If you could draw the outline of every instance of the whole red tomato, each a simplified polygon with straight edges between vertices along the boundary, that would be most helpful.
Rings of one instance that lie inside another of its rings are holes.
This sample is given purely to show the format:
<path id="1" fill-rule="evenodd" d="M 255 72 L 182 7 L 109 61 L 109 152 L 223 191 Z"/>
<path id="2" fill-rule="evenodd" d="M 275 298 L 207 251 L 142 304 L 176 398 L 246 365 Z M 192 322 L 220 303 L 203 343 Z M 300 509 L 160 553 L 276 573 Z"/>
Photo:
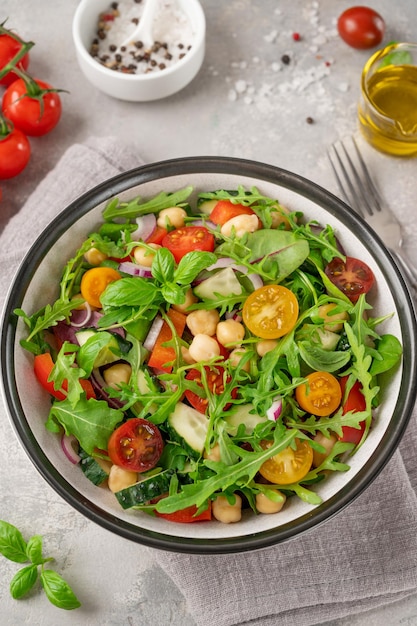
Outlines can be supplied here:
<path id="1" fill-rule="evenodd" d="M 41 80 L 31 78 L 26 76 L 13 82 L 6 90 L 3 96 L 2 105 L 2 110 L 5 116 L 12 121 L 15 126 L 29 136 L 40 136 L 49 133 L 57 124 L 61 116 L 62 110 L 61 100 L 57 90 L 53 89 L 49 84 Z"/>
<path id="2" fill-rule="evenodd" d="M 385 23 L 383 18 L 374 10 L 365 6 L 354 6 L 343 12 L 338 19 L 337 26 L 340 37 L 350 46 L 357 49 L 365 49 L 372 48 L 380 44 L 383 38 L 385 31 Z"/>
<path id="3" fill-rule="evenodd" d="M 0 116 L 0 180 L 11 178 L 18 175 L 27 166 L 31 152 L 30 144 L 25 134 L 18 129 L 12 126 L 14 125 Z"/>
<path id="4" fill-rule="evenodd" d="M 16 39 L 12 34 L 4 33 L 0 35 L 0 71 L 21 52 L 23 52 L 24 48 L 28 48 L 32 46 L 31 42 L 24 44 L 16 35 Z M 10 71 L 0 78 L 0 84 L 7 86 L 19 77 L 14 72 Z M 26 70 L 29 64 L 29 55 L 26 51 L 17 63 L 18 68 Z"/>

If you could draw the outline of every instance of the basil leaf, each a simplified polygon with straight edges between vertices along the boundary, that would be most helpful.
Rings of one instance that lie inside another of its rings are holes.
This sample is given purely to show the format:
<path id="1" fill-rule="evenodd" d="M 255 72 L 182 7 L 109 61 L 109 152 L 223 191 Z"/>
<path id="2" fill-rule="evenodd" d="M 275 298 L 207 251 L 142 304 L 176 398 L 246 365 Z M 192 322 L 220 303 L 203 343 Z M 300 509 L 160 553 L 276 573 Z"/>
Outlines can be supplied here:
<path id="1" fill-rule="evenodd" d="M 71 610 L 80 607 L 81 604 L 68 584 L 56 571 L 47 569 L 42 571 L 40 576 L 42 584 L 49 601 L 54 605 L 65 610 Z"/>
<path id="2" fill-rule="evenodd" d="M 27 555 L 30 560 L 32 564 L 37 565 L 44 563 L 45 561 L 42 556 L 42 538 L 40 535 L 36 535 L 31 537 L 27 543 L 26 551 Z"/>
<path id="3" fill-rule="evenodd" d="M 66 433 L 74 435 L 78 440 L 81 446 L 88 454 L 92 454 L 95 448 L 106 449 L 109 437 L 115 428 L 123 419 L 123 411 L 114 409 L 108 406 L 107 401 L 91 399 L 87 400 L 83 396 L 74 408 L 67 399 L 59 402 L 55 402 L 52 407 L 46 423 L 46 428 L 53 432 L 59 431 L 59 425 L 63 426 Z"/>
<path id="4" fill-rule="evenodd" d="M 10 591 L 11 595 L 14 599 L 18 599 L 25 595 L 34 585 L 38 577 L 37 565 L 33 564 L 25 567 L 19 570 L 15 575 L 12 580 L 10 584 Z"/>
<path id="5" fill-rule="evenodd" d="M 26 544 L 20 531 L 15 526 L 4 521 L 0 520 L 0 553 L 9 560 L 20 563 L 28 562 L 28 557 L 26 551 Z"/>
<path id="6" fill-rule="evenodd" d="M 185 303 L 185 294 L 183 289 L 179 286 L 173 283 L 167 283 L 161 287 L 161 292 L 164 298 L 167 302 L 171 304 L 175 304 L 179 305 Z"/>
<path id="7" fill-rule="evenodd" d="M 126 277 L 109 284 L 103 293 L 100 298 L 102 305 L 114 307 L 127 306 L 148 306 L 154 302 L 157 298 L 161 299 L 158 287 L 153 283 L 146 279 L 139 277 Z"/>
<path id="8" fill-rule="evenodd" d="M 202 251 L 192 251 L 188 253 L 181 259 L 175 272 L 174 278 L 176 283 L 182 285 L 190 285 L 200 272 L 216 262 L 217 258 L 216 255 L 210 252 Z"/>
<path id="9" fill-rule="evenodd" d="M 158 282 L 162 283 L 170 282 L 173 280 L 175 267 L 175 261 L 174 257 L 170 251 L 166 248 L 159 248 L 153 258 L 151 271 L 153 276 Z"/>

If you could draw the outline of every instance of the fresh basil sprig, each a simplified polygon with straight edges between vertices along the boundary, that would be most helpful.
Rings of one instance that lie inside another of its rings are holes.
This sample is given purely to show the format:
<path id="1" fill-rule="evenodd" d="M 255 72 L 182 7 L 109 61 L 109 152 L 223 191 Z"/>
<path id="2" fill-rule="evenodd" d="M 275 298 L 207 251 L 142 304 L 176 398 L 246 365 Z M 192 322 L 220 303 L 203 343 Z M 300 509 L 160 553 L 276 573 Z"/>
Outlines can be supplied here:
<path id="1" fill-rule="evenodd" d="M 49 601 L 59 608 L 70 610 L 80 607 L 81 604 L 68 584 L 56 571 L 45 567 L 46 563 L 55 560 L 51 557 L 43 558 L 42 553 L 42 539 L 41 535 L 35 535 L 26 542 L 21 532 L 13 525 L 0 519 L 0 553 L 10 561 L 29 564 L 17 571 L 10 583 L 10 593 L 15 600 L 21 598 L 31 590 L 39 578 Z"/>

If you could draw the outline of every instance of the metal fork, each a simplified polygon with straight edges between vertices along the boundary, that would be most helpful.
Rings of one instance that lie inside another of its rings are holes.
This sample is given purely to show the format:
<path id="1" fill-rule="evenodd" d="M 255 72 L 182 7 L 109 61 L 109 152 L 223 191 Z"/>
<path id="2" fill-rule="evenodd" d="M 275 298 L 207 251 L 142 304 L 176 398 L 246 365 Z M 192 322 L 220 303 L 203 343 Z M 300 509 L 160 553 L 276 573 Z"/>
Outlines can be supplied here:
<path id="1" fill-rule="evenodd" d="M 337 142 L 328 153 L 329 159 L 338 184 L 343 195 L 348 204 L 368 223 L 384 242 L 409 284 L 414 294 L 417 295 L 417 269 L 406 255 L 402 246 L 403 242 L 402 229 L 400 224 L 393 213 L 387 206 L 380 194 L 371 176 L 354 138 L 351 137 L 353 149 L 348 150 L 342 141 Z"/>

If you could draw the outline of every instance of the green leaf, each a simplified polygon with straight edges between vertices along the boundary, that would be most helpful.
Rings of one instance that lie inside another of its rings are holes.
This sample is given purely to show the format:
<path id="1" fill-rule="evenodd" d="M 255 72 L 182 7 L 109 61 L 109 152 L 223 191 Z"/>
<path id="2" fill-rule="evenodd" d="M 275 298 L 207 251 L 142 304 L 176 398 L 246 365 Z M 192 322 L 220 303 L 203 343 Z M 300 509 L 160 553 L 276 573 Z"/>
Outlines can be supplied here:
<path id="1" fill-rule="evenodd" d="M 349 363 L 351 356 L 349 352 L 343 351 L 332 351 L 326 350 L 310 342 L 304 341 L 298 342 L 298 347 L 301 357 L 307 365 L 316 371 L 320 371 L 335 372 L 339 370 Z"/>
<path id="2" fill-rule="evenodd" d="M 6 521 L 0 520 L 0 553 L 9 560 L 20 563 L 28 562 L 28 557 L 26 551 L 26 543 L 20 531 L 14 526 Z"/>
<path id="3" fill-rule="evenodd" d="M 402 346 L 398 339 L 395 336 L 388 334 L 381 336 L 381 337 L 377 344 L 377 354 L 371 365 L 370 372 L 373 376 L 386 372 L 399 362 L 402 354 Z"/>
<path id="4" fill-rule="evenodd" d="M 100 331 L 91 336 L 80 348 L 77 355 L 77 361 L 80 367 L 84 372 L 86 377 L 90 376 L 99 355 L 103 355 L 105 353 L 121 357 L 121 353 L 117 341 L 112 333 L 105 331 Z"/>
<path id="5" fill-rule="evenodd" d="M 302 264 L 308 256 L 309 252 L 309 246 L 308 242 L 289 231 L 261 229 L 249 234 L 247 240 L 246 245 L 251 249 L 251 262 L 263 260 L 262 267 L 264 271 L 268 271 L 273 262 L 278 265 L 278 271 L 277 280 L 278 282 L 290 274 Z"/>
<path id="6" fill-rule="evenodd" d="M 174 275 L 174 279 L 177 284 L 184 285 L 190 285 L 200 272 L 216 262 L 217 258 L 215 254 L 203 251 L 191 251 L 185 255 L 180 261 Z"/>
<path id="7" fill-rule="evenodd" d="M 27 543 L 26 553 L 32 564 L 39 565 L 45 562 L 42 556 L 42 537 L 39 535 L 35 535 L 31 537 Z"/>
<path id="8" fill-rule="evenodd" d="M 145 203 L 140 204 L 140 196 L 127 203 L 119 203 L 115 198 L 109 203 L 103 212 L 103 218 L 107 221 L 117 218 L 122 218 L 133 219 L 141 215 L 149 213 L 157 213 L 163 209 L 179 205 L 185 202 L 193 191 L 193 187 L 189 186 L 185 188 L 173 193 L 162 192 Z"/>
<path id="9" fill-rule="evenodd" d="M 163 284 L 168 282 L 172 282 L 174 277 L 175 265 L 175 260 L 173 254 L 166 248 L 159 248 L 156 253 L 153 259 L 151 271 L 152 271 L 152 276 L 159 282 Z"/>
<path id="10" fill-rule="evenodd" d="M 161 288 L 161 292 L 165 301 L 171 304 L 183 304 L 185 301 L 185 296 L 184 289 L 174 283 L 165 283 Z"/>
<path id="11" fill-rule="evenodd" d="M 158 286 L 144 278 L 138 277 L 126 277 L 109 284 L 101 296 L 101 303 L 106 307 L 136 306 L 141 307 L 148 306 L 154 303 L 155 299 L 160 303 L 162 300 Z"/>
<path id="12" fill-rule="evenodd" d="M 36 582 L 38 577 L 37 565 L 31 564 L 19 570 L 12 579 L 10 585 L 10 591 L 11 595 L 14 599 L 18 599 L 22 597 L 29 592 Z"/>
<path id="13" fill-rule="evenodd" d="M 72 610 L 81 606 L 81 604 L 68 584 L 55 570 L 45 569 L 40 574 L 42 584 L 49 601 L 59 608 L 67 610 Z"/>
<path id="14" fill-rule="evenodd" d="M 75 436 L 79 442 L 81 447 L 89 454 L 93 454 L 95 448 L 106 449 L 109 437 L 115 428 L 123 419 L 123 411 L 114 409 L 108 406 L 107 401 L 92 399 L 86 400 L 85 397 L 81 397 L 75 408 L 67 399 L 59 402 L 55 402 L 51 409 L 46 423 L 46 427 L 53 432 L 57 432 L 57 427 L 62 426 L 67 434 L 71 434 Z"/>

